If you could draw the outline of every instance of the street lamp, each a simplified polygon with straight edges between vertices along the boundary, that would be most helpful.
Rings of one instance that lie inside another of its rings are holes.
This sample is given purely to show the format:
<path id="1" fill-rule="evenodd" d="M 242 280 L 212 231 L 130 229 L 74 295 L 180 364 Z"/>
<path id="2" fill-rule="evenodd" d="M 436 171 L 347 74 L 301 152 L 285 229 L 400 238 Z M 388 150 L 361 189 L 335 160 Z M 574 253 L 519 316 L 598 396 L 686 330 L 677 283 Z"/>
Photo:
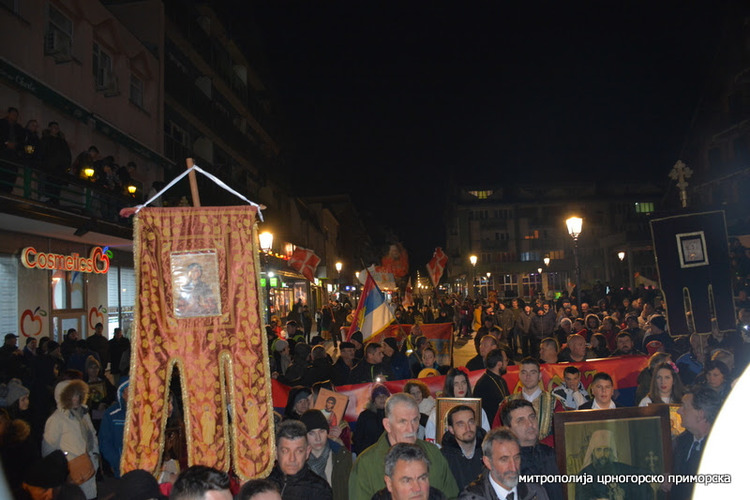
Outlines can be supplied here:
<path id="1" fill-rule="evenodd" d="M 335 267 L 338 273 L 340 273 L 342 269 L 343 265 L 342 262 L 339 261 L 335 263 Z"/>
<path id="2" fill-rule="evenodd" d="M 566 223 L 569 234 L 573 239 L 574 243 L 575 277 L 576 275 L 576 295 L 578 310 L 580 314 L 581 308 L 581 299 L 580 276 L 580 270 L 578 254 L 578 239 L 582 231 L 582 218 L 573 216 L 567 219 Z"/>
<path id="3" fill-rule="evenodd" d="M 266 295 L 267 317 L 267 323 L 270 324 L 271 316 L 271 292 L 270 294 L 271 286 L 270 279 L 273 275 L 270 269 L 270 266 L 268 260 L 268 255 L 272 249 L 273 245 L 273 233 L 266 231 L 259 234 L 259 242 L 261 250 L 263 253 L 263 262 L 266 268 Z"/>
<path id="4" fill-rule="evenodd" d="M 478 259 L 476 255 L 470 255 L 469 260 L 470 262 L 473 267 L 472 284 L 471 289 L 472 294 L 472 298 L 476 297 L 475 287 L 476 275 L 476 267 L 475 267 Z"/>
<path id="5" fill-rule="evenodd" d="M 549 266 L 551 260 L 549 256 L 545 256 L 543 259 L 544 264 L 545 266 Z"/>
<path id="6" fill-rule="evenodd" d="M 486 272 L 486 298 L 490 299 L 489 298 L 490 284 L 491 272 Z"/>
<path id="7" fill-rule="evenodd" d="M 625 258 L 626 254 L 627 253 L 623 251 L 619 251 L 617 254 L 618 257 L 621 262 L 623 262 Z"/>

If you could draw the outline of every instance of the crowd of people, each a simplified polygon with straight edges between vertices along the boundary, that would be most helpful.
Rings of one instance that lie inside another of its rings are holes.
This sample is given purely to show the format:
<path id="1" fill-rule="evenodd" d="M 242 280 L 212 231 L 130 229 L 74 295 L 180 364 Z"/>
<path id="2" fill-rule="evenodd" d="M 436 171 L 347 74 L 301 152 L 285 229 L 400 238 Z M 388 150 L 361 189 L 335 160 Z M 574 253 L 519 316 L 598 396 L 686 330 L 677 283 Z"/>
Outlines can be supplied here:
<path id="1" fill-rule="evenodd" d="M 0 191 L 11 193 L 19 173 L 18 169 L 20 165 L 33 168 L 37 172 L 38 190 L 38 199 L 51 205 L 60 205 L 61 199 L 66 198 L 61 194 L 63 188 L 72 183 L 93 183 L 101 195 L 96 198 L 102 203 L 102 216 L 108 220 L 117 220 L 116 206 L 106 201 L 114 194 L 127 198 L 140 200 L 144 195 L 142 183 L 138 179 L 137 164 L 132 161 L 120 166 L 112 155 L 101 155 L 97 146 L 93 145 L 73 158 L 70 147 L 57 121 L 50 121 L 42 131 L 37 119 L 28 119 L 24 128 L 19 122 L 20 113 L 17 108 L 9 107 L 5 117 L 0 120 L 0 159 L 5 160 L 0 167 Z M 135 194 L 128 191 L 129 186 L 135 187 Z"/>
<path id="2" fill-rule="evenodd" d="M 576 363 L 608 357 L 648 356 L 648 365 L 639 375 L 634 405 L 679 404 L 685 432 L 674 440 L 672 474 L 694 474 L 713 422 L 736 377 L 748 363 L 750 309 L 739 309 L 737 331 L 678 337 L 670 336 L 661 302 L 652 290 L 640 296 L 577 306 L 566 296 L 555 302 L 480 300 L 473 302 L 445 296 L 432 305 L 398 310 L 406 336 L 366 342 L 360 331 L 345 339 L 352 308 L 344 304 L 330 304 L 330 321 L 320 330 L 306 308 L 298 308 L 300 321 L 288 318 L 282 329 L 277 319 L 266 328 L 273 378 L 290 386 L 287 404 L 275 417 L 276 461 L 269 477 L 242 485 L 232 476 L 203 466 L 187 467 L 179 430 L 173 444 L 182 460 L 166 460 L 158 479 L 142 470 L 121 475 L 119 469 L 128 392 L 129 342 L 118 329 L 111 341 L 103 337 L 101 324 L 86 341 L 71 329 L 60 346 L 50 339 L 31 340 L 20 350 L 15 334 L 8 334 L 0 351 L 0 448 L 7 480 L 18 498 L 41 498 L 39 491 L 54 492 L 46 498 L 67 498 L 72 490 L 88 499 L 98 497 L 97 485 L 105 476 L 119 479 L 109 498 L 132 498 L 133 484 L 154 494 L 142 498 L 203 498 L 182 491 L 217 491 L 215 498 L 333 498 L 337 499 L 434 498 L 563 498 L 563 484 L 519 482 L 519 475 L 558 474 L 552 423 L 554 412 L 616 408 L 633 402 L 618 401 L 614 377 L 603 370 L 584 378 Z M 474 345 L 477 354 L 463 366 L 438 366 L 435 347 L 422 333 L 427 308 L 429 321 L 452 323 L 455 337 Z M 576 486 L 576 498 L 653 498 L 655 489 L 671 492 L 672 498 L 688 498 L 693 484 L 627 485 L 596 482 Z M 613 432 L 595 431 L 580 472 L 603 476 L 617 470 L 648 473 L 634 465 L 617 462 Z M 340 386 L 371 383 L 370 398 L 354 423 L 334 415 L 335 398 L 326 397 L 325 410 L 316 402 L 323 389 L 335 393 Z M 481 407 L 458 403 L 439 423 L 435 404 L 438 397 L 480 398 Z M 553 387 L 542 384 L 542 366 L 547 363 L 565 363 L 563 382 Z M 519 391 L 510 391 L 505 376 L 509 365 L 518 366 Z M 420 379 L 445 374 L 442 390 L 434 391 Z M 180 428 L 178 397 L 170 397 L 170 413 Z M 61 451 L 71 474 L 54 473 Z M 403 390 L 394 393 L 382 382 L 403 380 Z M 116 493 L 125 484 L 131 493 Z M 470 371 L 480 371 L 481 377 L 470 377 Z"/>

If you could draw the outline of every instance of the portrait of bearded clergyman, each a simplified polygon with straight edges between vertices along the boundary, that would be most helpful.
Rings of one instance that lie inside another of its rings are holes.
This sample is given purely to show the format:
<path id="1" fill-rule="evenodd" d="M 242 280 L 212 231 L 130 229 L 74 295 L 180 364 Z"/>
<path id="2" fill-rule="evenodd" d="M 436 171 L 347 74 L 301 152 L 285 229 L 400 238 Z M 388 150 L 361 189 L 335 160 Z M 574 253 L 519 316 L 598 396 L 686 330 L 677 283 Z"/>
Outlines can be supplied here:
<path id="1" fill-rule="evenodd" d="M 175 317 L 182 318 L 216 316 L 221 314 L 221 304 L 218 283 L 218 273 L 216 261 L 216 254 L 211 252 L 198 254 L 172 254 L 171 259 L 171 266 Z"/>
<path id="2" fill-rule="evenodd" d="M 575 500 L 605 499 L 618 500 L 643 499 L 654 499 L 654 490 L 649 483 L 638 484 L 634 482 L 604 482 L 605 476 L 654 474 L 650 470 L 619 461 L 617 445 L 614 432 L 610 430 L 601 429 L 595 431 L 591 434 L 582 467 L 578 474 L 592 475 L 594 479 L 590 484 L 575 484 Z"/>

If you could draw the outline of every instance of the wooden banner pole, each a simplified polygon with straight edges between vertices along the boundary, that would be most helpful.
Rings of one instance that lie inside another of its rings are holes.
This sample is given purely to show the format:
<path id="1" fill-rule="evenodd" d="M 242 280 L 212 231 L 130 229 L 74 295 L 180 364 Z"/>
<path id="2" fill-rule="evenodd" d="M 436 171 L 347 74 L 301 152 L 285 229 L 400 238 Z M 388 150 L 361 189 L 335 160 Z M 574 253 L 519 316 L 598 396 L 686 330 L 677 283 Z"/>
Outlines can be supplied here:
<path id="1" fill-rule="evenodd" d="M 194 207 L 199 207 L 201 206 L 198 188 L 197 182 L 197 178 L 194 171 L 190 171 L 188 175 L 191 190 L 191 194 Z M 186 158 L 186 169 L 191 169 L 194 165 L 194 160 L 191 158 Z"/>

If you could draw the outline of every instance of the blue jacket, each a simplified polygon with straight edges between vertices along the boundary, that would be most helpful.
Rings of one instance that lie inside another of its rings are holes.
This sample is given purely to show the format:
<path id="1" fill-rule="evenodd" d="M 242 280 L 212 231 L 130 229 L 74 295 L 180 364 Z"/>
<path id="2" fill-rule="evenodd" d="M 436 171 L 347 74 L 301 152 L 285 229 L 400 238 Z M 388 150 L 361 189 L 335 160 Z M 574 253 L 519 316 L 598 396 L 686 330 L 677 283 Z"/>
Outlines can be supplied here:
<path id="1" fill-rule="evenodd" d="M 117 390 L 117 402 L 112 405 L 105 413 L 102 419 L 99 432 L 99 440 L 100 450 L 103 457 L 111 467 L 116 477 L 120 478 L 120 460 L 123 449 L 123 441 L 125 421 L 126 419 L 127 403 L 123 401 L 123 393 L 130 383 L 127 379 L 120 384 Z"/>

